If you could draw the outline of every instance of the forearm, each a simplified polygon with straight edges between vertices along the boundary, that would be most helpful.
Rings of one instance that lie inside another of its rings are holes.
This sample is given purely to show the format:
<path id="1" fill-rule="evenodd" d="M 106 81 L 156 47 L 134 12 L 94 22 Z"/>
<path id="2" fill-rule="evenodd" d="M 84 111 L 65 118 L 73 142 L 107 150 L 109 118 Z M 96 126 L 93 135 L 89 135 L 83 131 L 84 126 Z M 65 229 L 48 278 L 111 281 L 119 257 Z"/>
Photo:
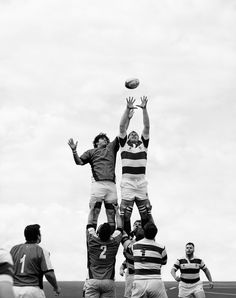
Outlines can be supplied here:
<path id="1" fill-rule="evenodd" d="M 209 270 L 206 268 L 204 271 L 207 278 L 209 282 L 212 282 L 212 277 Z"/>
<path id="2" fill-rule="evenodd" d="M 56 278 L 54 271 L 50 271 L 46 273 L 45 272 L 45 277 L 47 280 L 51 285 L 54 289 L 55 290 L 57 290 L 59 288 Z"/>
<path id="3" fill-rule="evenodd" d="M 76 149 L 72 149 L 73 156 L 74 160 L 77 165 L 83 165 L 83 162 L 78 155 Z"/>
<path id="4" fill-rule="evenodd" d="M 176 281 L 177 279 L 176 270 L 172 268 L 171 270 L 171 274 Z"/>
<path id="5" fill-rule="evenodd" d="M 116 216 L 115 214 L 116 218 L 116 222 L 117 228 L 123 229 L 123 225 L 121 217 L 118 210 L 117 212 L 116 210 Z"/>
<path id="6" fill-rule="evenodd" d="M 146 108 L 143 108 L 143 127 L 144 125 L 143 134 L 145 135 L 149 135 L 150 126 L 150 122 L 148 113 Z"/>
<path id="7" fill-rule="evenodd" d="M 122 116 L 120 123 L 120 134 L 124 134 L 127 131 L 129 124 L 130 121 L 129 116 L 130 109 L 127 107 L 123 115 Z"/>

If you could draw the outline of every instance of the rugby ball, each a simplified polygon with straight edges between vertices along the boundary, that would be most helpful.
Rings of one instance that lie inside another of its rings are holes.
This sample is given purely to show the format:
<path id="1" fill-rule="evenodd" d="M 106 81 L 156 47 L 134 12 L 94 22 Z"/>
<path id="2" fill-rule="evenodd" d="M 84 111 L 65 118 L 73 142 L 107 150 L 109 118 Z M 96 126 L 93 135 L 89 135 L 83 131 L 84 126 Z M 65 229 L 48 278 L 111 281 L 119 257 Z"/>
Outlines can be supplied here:
<path id="1" fill-rule="evenodd" d="M 127 79 L 125 82 L 125 87 L 129 89 L 133 89 L 137 88 L 139 84 L 139 80 L 135 78 L 130 78 L 132 79 Z"/>

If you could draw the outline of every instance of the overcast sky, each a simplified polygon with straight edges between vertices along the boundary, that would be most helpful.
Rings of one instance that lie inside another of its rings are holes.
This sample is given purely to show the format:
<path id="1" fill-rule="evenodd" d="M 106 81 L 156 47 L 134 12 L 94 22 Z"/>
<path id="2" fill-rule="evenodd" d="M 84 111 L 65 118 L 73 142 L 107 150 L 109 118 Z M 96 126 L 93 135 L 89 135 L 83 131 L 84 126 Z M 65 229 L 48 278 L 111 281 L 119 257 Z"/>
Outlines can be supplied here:
<path id="1" fill-rule="evenodd" d="M 91 171 L 89 165 L 81 167 L 75 165 L 67 141 L 71 137 L 78 141 L 78 154 L 92 147 L 93 136 L 105 131 L 112 140 L 118 134 L 119 123 L 128 96 L 135 96 L 137 104 L 143 95 L 148 96 L 148 109 L 151 123 L 150 142 L 148 156 L 147 175 L 150 199 L 153 206 L 153 215 L 159 230 L 156 240 L 166 245 L 169 259 L 163 270 L 163 280 L 172 280 L 170 270 L 176 259 L 184 255 L 184 246 L 189 240 L 196 244 L 196 255 L 202 258 L 210 270 L 214 280 L 235 280 L 236 224 L 235 220 L 236 123 L 235 85 L 236 63 L 236 2 L 229 0 L 187 0 L 111 1 L 43 0 L 39 1 L 15 0 L 0 0 L 0 181 L 0 246 L 10 249 L 13 245 L 24 242 L 23 231 L 26 225 L 36 223 L 41 224 L 42 246 L 51 252 L 52 261 L 58 280 L 84 280 L 86 276 L 86 258 L 85 229 L 87 221 Z M 129 128 L 142 132 L 142 111 L 137 109 Z M 140 87 L 130 91 L 124 87 L 124 81 L 130 77 L 139 77 Z M 121 173 L 120 156 L 118 152 L 117 163 L 117 187 L 120 201 L 120 184 Z M 116 280 L 124 280 L 119 275 L 118 268 L 123 260 L 121 247 L 117 257 Z M 135 207 L 131 222 L 139 217 Z M 103 211 L 98 222 L 107 220 Z"/>

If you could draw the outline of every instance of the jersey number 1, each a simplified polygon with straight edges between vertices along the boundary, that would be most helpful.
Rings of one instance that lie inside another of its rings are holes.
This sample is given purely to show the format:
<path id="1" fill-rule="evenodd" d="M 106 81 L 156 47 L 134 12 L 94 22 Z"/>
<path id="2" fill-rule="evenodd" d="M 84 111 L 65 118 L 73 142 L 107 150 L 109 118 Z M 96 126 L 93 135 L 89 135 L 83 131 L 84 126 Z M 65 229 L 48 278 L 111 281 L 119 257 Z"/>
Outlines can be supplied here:
<path id="1" fill-rule="evenodd" d="M 25 263 L 26 254 L 25 253 L 21 259 L 20 260 L 21 265 L 22 263 L 21 268 L 21 273 L 24 273 L 24 269 Z"/>

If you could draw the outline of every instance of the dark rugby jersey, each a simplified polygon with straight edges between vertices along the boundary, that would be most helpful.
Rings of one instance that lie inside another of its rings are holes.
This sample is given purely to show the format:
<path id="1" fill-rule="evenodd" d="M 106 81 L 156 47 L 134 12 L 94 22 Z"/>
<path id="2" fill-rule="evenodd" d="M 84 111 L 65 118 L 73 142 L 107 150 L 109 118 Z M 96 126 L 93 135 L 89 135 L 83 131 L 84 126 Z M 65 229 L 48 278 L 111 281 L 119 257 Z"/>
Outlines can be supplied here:
<path id="1" fill-rule="evenodd" d="M 88 150 L 81 155 L 80 158 L 83 162 L 83 164 L 85 164 L 89 163 L 91 167 L 93 178 L 97 181 L 102 181 L 106 180 L 115 182 L 116 178 L 115 175 L 116 155 L 119 149 L 119 142 L 117 136 L 112 142 L 108 143 L 108 145 L 104 148 L 96 148 Z"/>
<path id="2" fill-rule="evenodd" d="M 100 280 L 105 279 L 112 279 L 113 281 L 115 275 L 115 271 L 116 255 L 121 241 L 122 235 L 121 231 L 117 230 L 113 233 L 109 240 L 105 242 L 101 241 L 93 228 L 88 226 L 87 229 L 87 241 L 88 257 L 88 261 L 89 279 L 96 279 Z"/>
<path id="3" fill-rule="evenodd" d="M 174 265 L 175 272 L 176 271 L 179 269 L 181 273 L 180 277 L 183 282 L 192 284 L 198 282 L 200 279 L 200 269 L 205 269 L 206 267 L 202 259 L 195 257 L 189 260 L 185 257 L 178 259 L 177 260 Z"/>
<path id="4" fill-rule="evenodd" d="M 137 146 L 130 144 L 127 140 L 127 136 L 126 134 L 125 138 L 119 138 L 120 145 L 121 147 L 120 152 L 121 150 L 122 172 L 122 177 L 124 178 L 128 178 L 135 179 L 144 178 L 146 173 L 147 155 L 147 150 L 149 142 L 149 139 L 145 140 L 142 135 L 141 137 L 141 141 L 137 145 Z"/>
<path id="5" fill-rule="evenodd" d="M 25 244 L 20 244 L 13 247 L 10 252 L 12 256 L 14 264 L 14 286 L 38 286 L 43 289 L 43 277 L 44 273 L 48 272 L 53 270 L 50 259 L 50 254 L 45 250 L 35 243 L 23 243 Z"/>

